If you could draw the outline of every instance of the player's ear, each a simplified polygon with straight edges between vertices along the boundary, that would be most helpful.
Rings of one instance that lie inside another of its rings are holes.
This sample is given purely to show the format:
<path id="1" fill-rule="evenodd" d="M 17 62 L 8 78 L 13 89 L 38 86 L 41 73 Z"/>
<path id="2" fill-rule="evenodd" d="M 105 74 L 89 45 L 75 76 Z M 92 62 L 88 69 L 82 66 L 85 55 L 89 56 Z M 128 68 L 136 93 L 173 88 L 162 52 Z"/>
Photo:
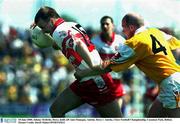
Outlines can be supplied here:
<path id="1" fill-rule="evenodd" d="M 133 25 L 129 25 L 130 32 L 131 31 L 137 30 L 135 29 L 137 28 Z"/>

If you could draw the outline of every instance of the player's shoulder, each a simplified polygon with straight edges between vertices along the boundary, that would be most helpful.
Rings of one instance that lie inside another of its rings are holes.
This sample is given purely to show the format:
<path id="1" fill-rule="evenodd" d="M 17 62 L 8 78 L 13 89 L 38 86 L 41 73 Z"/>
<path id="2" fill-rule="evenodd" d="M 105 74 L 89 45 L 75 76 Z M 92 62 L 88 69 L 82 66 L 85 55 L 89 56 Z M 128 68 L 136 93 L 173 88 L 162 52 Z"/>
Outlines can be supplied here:
<path id="1" fill-rule="evenodd" d="M 162 31 L 159 30 L 159 29 L 152 27 L 151 28 L 147 28 L 147 29 L 141 32 L 134 35 L 132 39 L 134 40 L 138 39 L 139 40 L 145 40 L 149 39 L 152 35 L 156 37 L 164 36 L 163 35 Z"/>
<path id="2" fill-rule="evenodd" d="M 78 24 L 74 22 L 63 22 L 63 23 L 56 27 L 56 28 L 53 33 L 54 35 L 58 35 L 62 34 L 63 35 L 68 34 L 69 31 L 73 32 L 71 31 L 73 31 L 72 27 Z"/>
<path id="3" fill-rule="evenodd" d="M 77 23 L 71 22 L 65 22 L 61 24 L 55 29 L 60 31 L 64 30 L 64 31 L 68 30 Z"/>
<path id="4" fill-rule="evenodd" d="M 55 40 L 55 41 L 59 41 L 60 39 L 60 41 L 67 37 L 69 35 L 71 35 L 69 33 L 71 30 L 70 26 L 71 27 L 70 25 L 72 25 L 67 22 L 65 22 L 63 23 L 58 26 L 57 26 L 52 35 Z"/>
<path id="5" fill-rule="evenodd" d="M 116 40 L 120 42 L 125 42 L 125 38 L 119 34 L 115 34 L 115 40 Z"/>

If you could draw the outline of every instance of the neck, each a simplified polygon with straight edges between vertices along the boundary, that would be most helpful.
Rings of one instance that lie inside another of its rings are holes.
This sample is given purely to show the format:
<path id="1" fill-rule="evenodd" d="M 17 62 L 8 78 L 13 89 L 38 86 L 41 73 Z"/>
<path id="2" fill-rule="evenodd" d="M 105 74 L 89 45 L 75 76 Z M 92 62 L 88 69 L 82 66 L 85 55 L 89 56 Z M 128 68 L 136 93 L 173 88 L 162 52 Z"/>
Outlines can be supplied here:
<path id="1" fill-rule="evenodd" d="M 102 36 L 105 40 L 110 41 L 111 41 L 113 36 L 113 32 L 109 33 L 102 33 Z"/>
<path id="2" fill-rule="evenodd" d="M 53 29 L 51 33 L 52 34 L 56 28 L 58 26 L 64 22 L 65 21 L 61 18 L 52 18 L 51 20 L 54 28 Z"/>
<path id="3" fill-rule="evenodd" d="M 101 33 L 100 38 L 101 36 L 101 40 L 109 45 L 111 45 L 113 42 L 115 37 L 115 33 L 113 31 L 110 36 L 110 34 L 105 34 Z"/>

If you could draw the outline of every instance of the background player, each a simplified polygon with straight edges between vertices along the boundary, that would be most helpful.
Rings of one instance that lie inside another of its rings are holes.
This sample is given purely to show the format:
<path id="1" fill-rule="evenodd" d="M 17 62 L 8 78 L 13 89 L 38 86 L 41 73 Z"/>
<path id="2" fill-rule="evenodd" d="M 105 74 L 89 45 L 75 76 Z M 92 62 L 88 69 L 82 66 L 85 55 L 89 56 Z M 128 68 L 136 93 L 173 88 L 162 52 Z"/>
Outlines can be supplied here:
<path id="1" fill-rule="evenodd" d="M 103 16 L 100 21 L 101 29 L 101 31 L 98 35 L 94 36 L 91 40 L 92 42 L 95 46 L 100 55 L 103 60 L 111 59 L 116 53 L 117 52 L 116 50 L 125 40 L 122 36 L 115 33 L 114 30 L 114 23 L 112 17 L 108 16 Z M 112 72 L 110 73 L 112 77 L 115 84 L 120 86 L 119 87 L 121 92 L 122 97 L 123 96 L 125 92 L 123 86 L 123 85 L 120 78 L 120 73 Z M 122 98 L 119 102 L 120 106 L 122 106 Z"/>

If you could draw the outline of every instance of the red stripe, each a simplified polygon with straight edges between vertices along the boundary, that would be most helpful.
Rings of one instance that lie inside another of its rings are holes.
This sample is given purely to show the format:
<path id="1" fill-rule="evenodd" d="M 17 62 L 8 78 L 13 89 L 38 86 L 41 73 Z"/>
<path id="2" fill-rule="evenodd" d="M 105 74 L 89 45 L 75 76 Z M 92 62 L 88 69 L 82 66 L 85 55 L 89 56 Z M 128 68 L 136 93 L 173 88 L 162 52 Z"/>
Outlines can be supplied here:
<path id="1" fill-rule="evenodd" d="M 71 63 L 75 68 L 81 64 L 82 58 L 77 52 L 70 48 L 68 48 L 67 51 L 68 53 L 67 58 L 69 59 L 70 56 L 72 56 L 76 59 L 72 62 Z"/>
<path id="2" fill-rule="evenodd" d="M 75 37 L 80 38 L 81 38 L 81 39 L 87 46 L 89 51 L 92 52 L 95 48 L 95 47 L 90 41 L 88 36 L 86 36 L 88 40 L 86 40 L 86 43 L 84 40 L 81 34 L 79 33 L 78 32 L 75 36 Z"/>
<path id="3" fill-rule="evenodd" d="M 65 21 L 61 18 L 58 18 L 56 22 L 55 21 L 54 26 L 55 28 L 64 22 Z"/>
<path id="4" fill-rule="evenodd" d="M 62 51 L 65 56 L 66 56 L 66 41 L 71 38 L 70 32 L 72 31 L 68 30 L 68 36 L 63 39 L 62 46 Z"/>
<path id="5" fill-rule="evenodd" d="M 64 19 L 60 18 L 58 18 L 54 24 L 53 31 L 54 33 L 54 31 L 57 27 L 58 26 L 64 22 L 65 22 Z"/>
<path id="6" fill-rule="evenodd" d="M 91 53 L 95 48 L 95 46 L 91 44 L 92 45 L 88 46 L 88 49 Z"/>

